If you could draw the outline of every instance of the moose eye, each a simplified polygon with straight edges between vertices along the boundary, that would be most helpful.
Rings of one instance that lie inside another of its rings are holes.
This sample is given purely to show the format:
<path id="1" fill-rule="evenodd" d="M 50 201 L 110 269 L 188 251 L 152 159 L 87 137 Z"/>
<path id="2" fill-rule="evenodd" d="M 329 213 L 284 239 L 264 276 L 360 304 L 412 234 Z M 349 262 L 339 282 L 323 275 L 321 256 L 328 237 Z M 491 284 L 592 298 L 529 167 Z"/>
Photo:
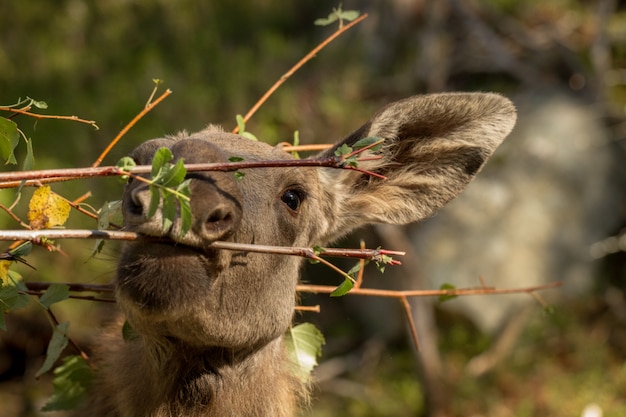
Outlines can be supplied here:
<path id="1" fill-rule="evenodd" d="M 298 190 L 293 189 L 289 189 L 284 192 L 281 197 L 282 202 L 292 211 L 297 212 L 304 197 L 302 192 Z"/>

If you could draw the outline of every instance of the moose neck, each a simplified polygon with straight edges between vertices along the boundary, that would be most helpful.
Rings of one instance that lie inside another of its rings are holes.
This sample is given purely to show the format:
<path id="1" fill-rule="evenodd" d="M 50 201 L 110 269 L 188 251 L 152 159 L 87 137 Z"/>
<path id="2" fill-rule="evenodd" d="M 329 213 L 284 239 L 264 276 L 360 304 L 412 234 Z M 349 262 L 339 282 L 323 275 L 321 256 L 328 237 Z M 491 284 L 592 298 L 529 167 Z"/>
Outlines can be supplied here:
<path id="1" fill-rule="evenodd" d="M 305 396 L 306 389 L 290 370 L 281 337 L 259 348 L 235 352 L 219 348 L 191 349 L 176 341 L 139 338 L 117 347 L 102 368 L 111 375 L 103 377 L 108 382 L 116 380 L 115 400 L 102 391 L 102 400 L 117 402 L 112 406 L 120 411 L 120 417 L 133 416 L 158 417 L 199 416 L 293 416 L 300 401 Z"/>

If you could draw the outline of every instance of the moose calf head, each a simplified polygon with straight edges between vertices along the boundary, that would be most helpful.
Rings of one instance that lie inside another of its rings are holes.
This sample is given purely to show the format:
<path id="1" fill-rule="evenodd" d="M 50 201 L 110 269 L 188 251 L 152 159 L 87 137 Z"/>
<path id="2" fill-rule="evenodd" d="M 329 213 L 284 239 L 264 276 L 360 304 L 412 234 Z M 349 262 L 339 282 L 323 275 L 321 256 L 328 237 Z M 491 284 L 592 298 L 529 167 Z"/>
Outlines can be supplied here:
<path id="1" fill-rule="evenodd" d="M 193 223 L 189 232 L 181 237 L 179 219 L 167 230 L 163 230 L 160 213 L 148 219 L 149 189 L 144 183 L 133 180 L 127 185 L 123 202 L 126 229 L 157 239 L 128 243 L 123 252 L 118 271 L 118 299 L 133 328 L 145 338 L 176 340 L 196 349 L 221 348 L 236 351 L 254 350 L 281 336 L 289 326 L 292 318 L 300 260 L 294 257 L 214 250 L 208 245 L 217 240 L 280 246 L 309 246 L 325 244 L 362 225 L 373 223 L 406 224 L 427 217 L 457 195 L 475 175 L 512 128 L 516 118 L 514 106 L 500 95 L 451 93 L 413 97 L 391 104 L 376 113 L 370 121 L 320 156 L 332 155 L 337 147 L 369 136 L 384 139 L 383 147 L 376 152 L 380 159 L 361 162 L 358 167 L 386 176 L 383 180 L 354 171 L 326 168 L 259 168 L 243 170 L 245 176 L 238 180 L 232 172 L 190 173 Z M 159 147 L 168 147 L 176 159 L 184 158 L 185 163 L 225 162 L 234 155 L 247 161 L 289 159 L 293 157 L 279 149 L 210 127 L 202 132 L 148 141 L 131 153 L 137 164 L 148 164 Z"/>

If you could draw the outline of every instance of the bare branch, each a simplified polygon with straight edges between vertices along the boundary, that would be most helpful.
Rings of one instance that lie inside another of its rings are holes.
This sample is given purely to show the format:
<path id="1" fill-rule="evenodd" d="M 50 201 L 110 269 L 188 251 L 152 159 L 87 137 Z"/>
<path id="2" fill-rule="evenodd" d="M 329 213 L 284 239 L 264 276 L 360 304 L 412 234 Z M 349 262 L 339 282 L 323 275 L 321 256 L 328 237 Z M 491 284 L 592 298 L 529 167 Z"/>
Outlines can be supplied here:
<path id="1" fill-rule="evenodd" d="M 71 283 L 60 283 L 69 287 L 69 291 L 76 292 L 89 292 L 112 293 L 114 290 L 114 286 L 111 284 L 93 284 Z M 29 291 L 37 292 L 44 291 L 50 287 L 53 283 L 49 282 L 25 282 L 26 285 Z"/>
<path id="2" fill-rule="evenodd" d="M 520 288 L 500 289 L 489 287 L 458 289 L 420 290 L 389 290 L 366 288 L 354 288 L 346 294 L 352 295 L 373 296 L 393 298 L 429 296 L 457 296 L 480 295 L 505 294 L 527 293 L 533 295 L 535 291 L 550 289 L 561 287 L 564 284 L 560 281 L 538 286 Z M 296 291 L 310 293 L 330 293 L 334 291 L 336 287 L 321 285 L 298 285 Z"/>
<path id="3" fill-rule="evenodd" d="M 271 95 L 290 77 L 307 62 L 310 60 L 331 42 L 343 33 L 367 18 L 368 14 L 364 14 L 347 25 L 341 27 L 312 50 L 289 70 L 289 71 L 282 76 L 275 83 L 251 108 L 244 117 L 244 123 L 247 123 L 252 116 Z M 232 133 L 236 133 L 240 130 L 238 126 L 233 129 Z"/>
<path id="4" fill-rule="evenodd" d="M 92 167 L 98 167 L 102 162 L 106 156 L 117 143 L 140 119 L 168 96 L 173 92 L 171 90 L 167 89 L 162 95 L 152 102 L 148 101 L 147 105 L 124 127 L 105 149 L 92 165 Z"/>

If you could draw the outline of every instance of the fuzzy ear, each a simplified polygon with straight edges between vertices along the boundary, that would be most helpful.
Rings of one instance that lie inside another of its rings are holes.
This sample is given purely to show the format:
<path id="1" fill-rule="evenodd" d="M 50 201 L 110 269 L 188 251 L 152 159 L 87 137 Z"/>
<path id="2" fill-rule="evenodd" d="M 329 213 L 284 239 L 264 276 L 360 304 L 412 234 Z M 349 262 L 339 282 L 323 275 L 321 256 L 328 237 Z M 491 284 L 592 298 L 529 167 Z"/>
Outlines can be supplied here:
<path id="1" fill-rule="evenodd" d="M 406 224 L 429 216 L 460 193 L 482 167 L 484 163 L 513 128 L 516 118 L 515 108 L 509 100 L 497 94 L 483 93 L 450 93 L 411 97 L 384 107 L 367 123 L 330 150 L 324 152 L 321 156 L 333 155 L 335 150 L 344 144 L 350 146 L 363 137 L 377 137 L 385 140 L 382 149 L 375 154 L 383 156 L 380 160 L 360 163 L 358 167 L 384 175 L 387 179 L 383 180 L 349 170 L 321 170 L 321 182 L 333 203 L 331 220 L 324 240 L 331 240 L 357 227 L 372 223 Z"/>

